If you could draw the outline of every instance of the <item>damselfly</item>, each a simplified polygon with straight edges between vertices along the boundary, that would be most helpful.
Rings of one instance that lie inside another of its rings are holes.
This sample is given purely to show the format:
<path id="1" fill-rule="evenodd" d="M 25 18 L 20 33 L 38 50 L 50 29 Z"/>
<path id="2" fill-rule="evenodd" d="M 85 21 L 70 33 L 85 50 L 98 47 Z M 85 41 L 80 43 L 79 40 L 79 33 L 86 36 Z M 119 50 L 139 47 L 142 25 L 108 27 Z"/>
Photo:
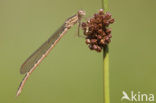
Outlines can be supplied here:
<path id="1" fill-rule="evenodd" d="M 18 96 L 21 92 L 23 88 L 26 81 L 30 75 L 36 68 L 41 62 L 48 54 L 56 44 L 62 37 L 74 24 L 79 23 L 80 23 L 81 18 L 85 15 L 85 12 L 81 10 L 77 12 L 78 13 L 74 15 L 66 20 L 64 23 L 52 36 L 39 48 L 23 63 L 20 69 L 20 73 L 23 74 L 27 73 L 26 74 L 21 83 L 19 86 L 18 90 L 16 95 Z"/>

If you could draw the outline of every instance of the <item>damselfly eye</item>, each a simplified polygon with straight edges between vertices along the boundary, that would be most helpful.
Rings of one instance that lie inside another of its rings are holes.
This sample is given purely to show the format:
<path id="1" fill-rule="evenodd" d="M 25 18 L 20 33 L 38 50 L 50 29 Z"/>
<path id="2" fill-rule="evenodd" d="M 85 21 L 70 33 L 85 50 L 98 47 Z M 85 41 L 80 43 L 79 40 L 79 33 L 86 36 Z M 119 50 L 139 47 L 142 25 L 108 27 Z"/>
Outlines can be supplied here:
<path id="1" fill-rule="evenodd" d="M 79 10 L 78 12 L 78 16 L 81 17 L 85 15 L 86 15 L 85 11 Z"/>

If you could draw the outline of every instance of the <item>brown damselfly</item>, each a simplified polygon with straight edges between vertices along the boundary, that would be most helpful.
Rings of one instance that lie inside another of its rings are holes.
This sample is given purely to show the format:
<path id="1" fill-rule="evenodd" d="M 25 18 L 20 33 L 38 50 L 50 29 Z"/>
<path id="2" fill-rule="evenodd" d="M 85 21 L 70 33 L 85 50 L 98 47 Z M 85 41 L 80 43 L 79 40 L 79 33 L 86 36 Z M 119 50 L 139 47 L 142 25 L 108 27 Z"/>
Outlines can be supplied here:
<path id="1" fill-rule="evenodd" d="M 36 68 L 41 62 L 48 54 L 57 43 L 62 37 L 74 24 L 79 23 L 80 23 L 81 18 L 85 15 L 85 12 L 81 10 L 77 12 L 78 13 L 74 15 L 66 20 L 62 26 L 50 37 L 47 41 L 30 56 L 22 65 L 20 69 L 20 73 L 23 74 L 27 73 L 26 74 L 21 83 L 19 86 L 18 90 L 16 95 L 18 96 L 21 92 L 23 88 L 26 81 L 30 75 Z"/>

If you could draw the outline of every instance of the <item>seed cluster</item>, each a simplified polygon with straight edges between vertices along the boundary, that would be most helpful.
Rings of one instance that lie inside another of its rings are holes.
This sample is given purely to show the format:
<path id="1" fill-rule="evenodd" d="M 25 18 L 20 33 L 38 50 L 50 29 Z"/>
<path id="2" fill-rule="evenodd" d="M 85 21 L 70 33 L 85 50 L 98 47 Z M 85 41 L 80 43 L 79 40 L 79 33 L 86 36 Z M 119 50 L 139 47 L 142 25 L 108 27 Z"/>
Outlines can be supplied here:
<path id="1" fill-rule="evenodd" d="M 81 26 L 82 26 L 83 31 L 84 29 L 84 34 L 86 37 L 86 44 L 88 44 L 89 48 L 92 50 L 96 50 L 97 52 L 101 52 L 104 47 L 108 44 L 109 44 L 111 40 L 110 40 L 112 36 L 111 33 L 111 29 L 107 27 L 111 24 L 114 23 L 114 19 L 112 18 L 110 13 L 106 12 L 105 14 L 104 12 L 101 8 L 98 13 L 94 14 L 95 15 L 86 22 L 83 22 Z"/>

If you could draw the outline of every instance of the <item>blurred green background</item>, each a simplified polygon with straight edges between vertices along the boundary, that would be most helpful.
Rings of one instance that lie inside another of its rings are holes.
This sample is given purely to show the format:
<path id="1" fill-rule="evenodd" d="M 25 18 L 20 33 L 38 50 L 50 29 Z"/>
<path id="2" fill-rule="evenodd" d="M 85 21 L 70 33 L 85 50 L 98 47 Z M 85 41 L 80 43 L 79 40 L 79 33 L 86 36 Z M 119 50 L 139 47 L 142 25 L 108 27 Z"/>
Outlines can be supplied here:
<path id="1" fill-rule="evenodd" d="M 75 26 L 66 34 L 43 62 L 38 67 L 32 74 L 26 84 L 20 96 L 16 99 L 16 91 L 24 75 L 20 75 L 19 70 L 21 65 L 29 55 L 35 51 L 66 19 L 74 14 L 80 9 L 85 10 L 87 14 L 86 19 L 91 16 L 101 8 L 101 0 L 28 0 L 0 0 L 0 74 L 0 103 L 74 103 L 103 103 L 103 70 L 102 53 L 98 53 L 89 50 L 85 42 L 84 38 L 77 38 L 77 26 Z M 155 82 L 156 74 L 156 45 L 156 19 L 155 21 L 156 15 L 155 11 L 156 9 L 156 0 L 109 0 L 109 10 L 117 22 L 111 26 L 113 30 L 112 35 L 113 35 L 112 42 L 110 46 L 110 89 L 111 103 L 122 103 L 121 99 L 123 90 L 130 94 L 130 91 L 152 94 L 156 94 L 156 80 Z M 132 103 L 127 101 L 122 101 L 125 103 Z"/>

